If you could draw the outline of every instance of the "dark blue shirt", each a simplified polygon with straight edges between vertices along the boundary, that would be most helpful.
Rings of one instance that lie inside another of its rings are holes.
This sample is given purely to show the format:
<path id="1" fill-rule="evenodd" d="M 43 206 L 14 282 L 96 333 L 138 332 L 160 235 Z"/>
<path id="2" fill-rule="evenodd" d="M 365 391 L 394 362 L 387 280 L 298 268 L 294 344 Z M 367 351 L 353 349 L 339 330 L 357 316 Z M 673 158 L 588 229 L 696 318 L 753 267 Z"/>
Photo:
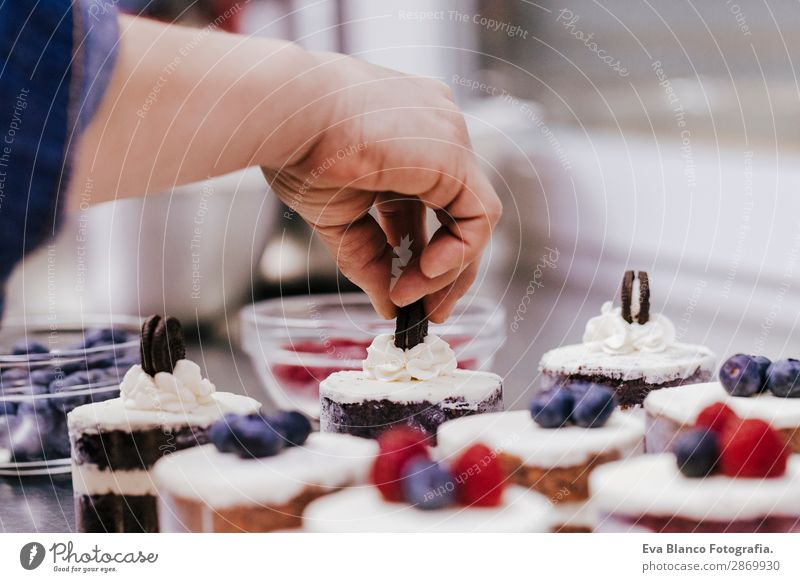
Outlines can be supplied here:
<path id="1" fill-rule="evenodd" d="M 114 0 L 0 0 L 0 154 L 0 316 L 2 312 L 4 284 L 15 265 L 25 254 L 53 236 L 59 225 L 60 212 L 70 175 L 71 161 L 80 135 L 98 108 L 112 71 L 118 38 L 117 15 Z"/>

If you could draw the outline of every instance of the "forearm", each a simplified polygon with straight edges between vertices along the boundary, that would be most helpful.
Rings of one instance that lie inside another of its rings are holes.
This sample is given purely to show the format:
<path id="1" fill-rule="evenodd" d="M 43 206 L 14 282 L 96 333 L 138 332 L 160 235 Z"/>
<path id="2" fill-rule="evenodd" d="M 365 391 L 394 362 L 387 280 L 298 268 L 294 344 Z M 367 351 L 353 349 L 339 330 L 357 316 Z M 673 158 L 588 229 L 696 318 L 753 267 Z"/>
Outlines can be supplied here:
<path id="1" fill-rule="evenodd" d="M 93 203 L 111 199 L 160 191 L 172 186 L 234 171 L 251 165 L 280 166 L 297 149 L 296 135 L 314 133 L 314 125 L 321 121 L 304 109 L 313 96 L 312 56 L 290 43 L 159 24 L 140 19 L 121 17 L 120 49 L 112 80 L 99 110 L 79 143 L 71 185 L 73 206 L 89 197 Z"/>

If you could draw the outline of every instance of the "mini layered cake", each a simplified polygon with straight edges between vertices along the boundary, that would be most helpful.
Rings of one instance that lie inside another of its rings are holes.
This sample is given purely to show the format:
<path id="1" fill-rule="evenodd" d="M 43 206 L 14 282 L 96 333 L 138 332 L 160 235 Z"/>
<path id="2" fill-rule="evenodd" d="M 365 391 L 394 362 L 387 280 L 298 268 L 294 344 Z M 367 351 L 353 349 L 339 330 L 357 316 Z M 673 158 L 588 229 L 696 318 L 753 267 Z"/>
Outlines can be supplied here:
<path id="1" fill-rule="evenodd" d="M 378 449 L 375 442 L 347 435 L 312 433 L 309 421 L 295 411 L 271 417 L 261 415 L 229 416 L 215 424 L 210 433 L 213 444 L 170 455 L 158 462 L 153 472 L 159 493 L 159 516 L 162 532 L 266 532 L 297 529 L 302 525 L 302 514 L 308 504 L 319 497 L 364 482 Z"/>
<path id="2" fill-rule="evenodd" d="M 603 387 L 572 384 L 537 396 L 532 403 L 531 410 L 489 414 L 447 422 L 439 428 L 439 453 L 442 458 L 453 458 L 475 443 L 481 442 L 490 448 L 514 483 L 539 492 L 554 505 L 554 532 L 591 532 L 595 521 L 593 509 L 589 504 L 589 476 L 596 467 L 640 453 L 643 448 L 644 422 L 632 414 L 614 409 L 613 399 L 609 390 Z"/>
<path id="3" fill-rule="evenodd" d="M 438 426 L 448 420 L 474 414 L 503 410 L 502 379 L 493 373 L 457 369 L 456 356 L 448 344 L 440 338 L 427 334 L 427 321 L 422 310 L 422 303 L 418 302 L 399 312 L 396 334 L 378 335 L 368 349 L 368 354 L 363 363 L 363 371 L 345 371 L 332 374 L 320 384 L 321 413 L 320 422 L 322 432 L 345 433 L 368 438 L 374 438 L 391 426 L 404 425 L 416 427 L 434 436 Z"/>
<path id="4" fill-rule="evenodd" d="M 202 376 L 199 366 L 184 357 L 185 349 L 180 324 L 173 318 L 153 316 L 143 326 L 141 350 L 142 365 L 132 365 L 121 383 L 119 398 L 77 407 L 68 414 L 68 426 L 71 443 L 77 530 L 81 532 L 158 532 L 155 490 L 149 470 L 161 456 L 208 442 L 207 429 L 226 413 L 250 413 L 259 409 L 260 404 L 251 398 L 216 391 L 214 385 Z"/>
<path id="5" fill-rule="evenodd" d="M 614 390 L 622 407 L 641 405 L 644 399 L 651 391 L 663 388 L 710 381 L 715 365 L 715 355 L 707 347 L 677 342 L 675 328 L 671 321 L 662 314 L 650 314 L 650 287 L 647 273 L 628 271 L 623 280 L 621 295 L 621 307 L 615 307 L 609 302 L 603 305 L 601 314 L 588 322 L 581 344 L 565 346 L 545 353 L 539 365 L 544 389 L 568 381 L 577 380 L 606 385 Z"/>
<path id="6" fill-rule="evenodd" d="M 691 385 L 665 390 L 650 394 L 644 402 L 647 419 L 646 450 L 651 453 L 670 451 L 673 441 L 691 428 L 700 411 L 711 403 L 721 402 L 728 406 L 741 418 L 760 419 L 769 423 L 775 428 L 793 452 L 800 453 L 800 363 L 795 360 L 785 360 L 772 363 L 766 358 L 738 354 L 727 360 L 720 370 L 720 382 Z"/>
<path id="7" fill-rule="evenodd" d="M 685 533 L 689 532 L 712 533 L 800 532 L 800 457 L 792 455 L 775 429 L 760 419 L 742 419 L 722 403 L 715 403 L 700 412 L 693 428 L 674 441 L 674 452 L 641 456 L 627 461 L 609 464 L 597 469 L 590 478 L 592 502 L 599 514 L 598 531 L 619 531 Z"/>
<path id="8" fill-rule="evenodd" d="M 371 472 L 372 487 L 356 488 L 322 498 L 310 504 L 304 515 L 304 530 L 312 532 L 484 532 L 546 532 L 552 527 L 551 507 L 543 497 L 518 486 L 506 487 L 507 479 L 499 463 L 490 450 L 482 445 L 471 446 L 446 464 L 434 462 L 426 443 L 427 437 L 418 430 L 398 426 L 379 436 L 380 454 L 376 459 Z"/>

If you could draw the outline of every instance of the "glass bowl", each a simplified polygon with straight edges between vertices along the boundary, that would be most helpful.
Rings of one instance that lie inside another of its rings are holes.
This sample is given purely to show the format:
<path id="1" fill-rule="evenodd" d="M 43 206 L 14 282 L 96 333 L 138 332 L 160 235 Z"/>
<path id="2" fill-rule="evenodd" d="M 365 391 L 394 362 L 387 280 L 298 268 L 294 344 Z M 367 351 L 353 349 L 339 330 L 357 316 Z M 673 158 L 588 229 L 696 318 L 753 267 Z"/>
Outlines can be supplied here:
<path id="1" fill-rule="evenodd" d="M 139 344 L 140 322 L 139 318 L 98 316 L 81 316 L 80 321 L 61 318 L 33 317 L 5 319 L 0 330 L 0 475 L 38 475 L 70 472 L 70 444 L 67 430 L 66 415 L 74 408 L 83 404 L 102 401 L 118 396 L 121 378 L 130 366 L 140 361 Z"/>
<path id="2" fill-rule="evenodd" d="M 394 333 L 395 322 L 379 319 L 366 295 L 359 293 L 315 295 L 272 299 L 247 306 L 240 311 L 242 348 L 249 356 L 268 396 L 277 407 L 298 409 L 315 418 L 319 418 L 319 383 L 332 373 L 344 370 L 360 370 L 368 347 L 377 334 Z M 495 355 L 505 342 L 505 313 L 500 305 L 485 297 L 472 296 L 461 299 L 447 323 L 430 325 L 430 332 L 444 338 L 455 351 L 460 369 L 489 370 L 494 362 Z"/>

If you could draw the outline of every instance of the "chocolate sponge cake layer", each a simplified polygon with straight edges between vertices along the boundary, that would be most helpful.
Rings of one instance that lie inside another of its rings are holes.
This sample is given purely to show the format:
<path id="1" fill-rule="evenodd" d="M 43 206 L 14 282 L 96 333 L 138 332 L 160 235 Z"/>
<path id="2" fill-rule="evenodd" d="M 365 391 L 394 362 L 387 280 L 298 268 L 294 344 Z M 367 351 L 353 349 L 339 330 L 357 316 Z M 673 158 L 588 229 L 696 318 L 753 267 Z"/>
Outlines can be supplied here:
<path id="1" fill-rule="evenodd" d="M 658 384 L 649 383 L 640 378 L 628 380 L 622 380 L 599 374 L 586 375 L 582 374 L 556 374 L 545 371 L 546 385 L 553 385 L 576 381 L 590 382 L 606 386 L 614 391 L 621 409 L 636 406 L 641 406 L 645 398 L 651 391 L 660 389 L 708 382 L 713 375 L 711 371 L 701 369 L 697 369 L 694 373 L 685 378 L 679 378 L 671 381 Z"/>
<path id="2" fill-rule="evenodd" d="M 321 424 L 325 432 L 344 433 L 365 438 L 376 438 L 384 431 L 393 426 L 410 426 L 421 429 L 435 438 L 437 427 L 447 421 L 474 414 L 503 411 L 502 385 L 486 398 L 477 403 L 471 403 L 460 397 L 451 397 L 436 403 L 426 401 L 412 402 L 395 402 L 387 399 L 375 400 L 367 400 L 355 403 L 340 403 L 326 397 L 321 397 Z"/>
<path id="3" fill-rule="evenodd" d="M 171 428 L 163 427 L 131 432 L 116 430 L 99 433 L 83 433 L 73 436 L 72 449 L 73 461 L 78 464 L 91 464 L 100 469 L 109 469 L 117 471 L 143 469 L 149 468 L 164 455 L 191 447 L 202 445 L 208 442 L 207 432 L 205 428 L 187 426 Z"/>
<path id="4" fill-rule="evenodd" d="M 81 495 L 75 497 L 75 507 L 77 531 L 97 533 L 155 533 L 159 531 L 158 522 L 156 497 L 151 495 L 124 495 L 108 494 L 104 495 Z"/>

